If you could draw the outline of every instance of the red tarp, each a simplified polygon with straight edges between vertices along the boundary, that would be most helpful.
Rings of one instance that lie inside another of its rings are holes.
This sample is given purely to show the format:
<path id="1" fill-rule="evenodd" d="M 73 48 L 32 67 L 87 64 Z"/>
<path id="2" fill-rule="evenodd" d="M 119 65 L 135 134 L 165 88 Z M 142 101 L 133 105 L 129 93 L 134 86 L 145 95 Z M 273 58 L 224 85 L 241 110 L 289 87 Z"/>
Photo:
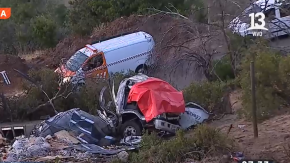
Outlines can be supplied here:
<path id="1" fill-rule="evenodd" d="M 157 116 L 163 113 L 181 113 L 185 112 L 185 104 L 182 92 L 177 91 L 177 90 L 168 83 L 162 80 L 155 78 L 149 78 L 149 79 L 143 82 L 138 83 L 134 84 L 129 93 L 127 102 L 130 103 L 134 101 L 137 102 L 138 106 L 145 117 L 145 120 L 148 122 Z"/>

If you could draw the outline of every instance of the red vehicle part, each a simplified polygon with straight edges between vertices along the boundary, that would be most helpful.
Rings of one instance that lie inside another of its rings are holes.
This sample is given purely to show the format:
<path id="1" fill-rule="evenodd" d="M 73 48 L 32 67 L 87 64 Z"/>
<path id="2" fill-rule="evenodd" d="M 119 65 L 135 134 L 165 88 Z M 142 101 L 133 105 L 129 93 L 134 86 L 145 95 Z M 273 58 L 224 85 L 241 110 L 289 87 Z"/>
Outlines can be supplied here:
<path id="1" fill-rule="evenodd" d="M 61 77 L 71 77 L 75 75 L 76 73 L 77 72 L 73 72 L 67 69 L 66 69 L 64 65 L 62 65 L 53 72 L 55 72 L 60 74 L 61 75 L 63 76 Z"/>
<path id="2" fill-rule="evenodd" d="M 174 113 L 179 114 L 185 112 L 185 103 L 182 92 L 181 92 L 177 90 L 172 86 L 168 83 L 162 80 L 155 78 L 149 78 L 149 79 L 143 82 L 138 83 L 134 84 L 129 93 L 127 102 L 129 103 L 133 102 L 137 102 L 139 108 L 145 117 L 145 119 L 148 123 L 150 121 L 157 116 L 164 113 Z"/>

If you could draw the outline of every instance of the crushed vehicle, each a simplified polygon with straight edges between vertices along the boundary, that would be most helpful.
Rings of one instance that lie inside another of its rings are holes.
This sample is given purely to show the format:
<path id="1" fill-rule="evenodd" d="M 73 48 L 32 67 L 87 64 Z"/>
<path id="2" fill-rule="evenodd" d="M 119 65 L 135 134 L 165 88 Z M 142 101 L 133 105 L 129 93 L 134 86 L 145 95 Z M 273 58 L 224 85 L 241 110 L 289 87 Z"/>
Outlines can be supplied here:
<path id="1" fill-rule="evenodd" d="M 83 48 L 79 50 L 66 61 L 62 60 L 61 66 L 54 71 L 63 77 L 63 83 L 70 82 L 81 83 L 84 78 L 94 77 L 99 78 L 109 78 L 110 74 L 118 72 L 126 72 L 130 70 L 133 71 L 146 73 L 149 65 L 153 63 L 153 62 L 150 58 L 153 52 L 155 44 L 153 37 L 149 34 L 141 31 L 139 32 L 133 33 L 117 37 L 117 36 L 107 40 L 101 41 L 91 45 L 87 45 Z"/>
<path id="2" fill-rule="evenodd" d="M 100 102 L 102 110 L 99 113 L 100 117 L 107 121 L 110 125 L 115 127 L 116 132 L 124 136 L 141 135 L 143 129 L 152 129 L 170 133 L 174 133 L 179 129 L 187 129 L 197 124 L 202 123 L 209 118 L 210 113 L 197 104 L 192 102 L 185 104 L 182 92 L 178 91 L 168 83 L 158 78 L 149 77 L 146 75 L 139 73 L 140 74 L 125 79 L 120 83 L 117 96 L 114 91 L 114 83 L 112 89 L 113 102 L 111 102 L 106 106 L 103 97 L 106 87 L 103 88 L 100 94 Z M 115 105 L 116 110 L 111 112 L 110 108 L 112 103 Z"/>
<path id="3" fill-rule="evenodd" d="M 123 137 L 130 136 L 141 136 L 143 130 L 156 130 L 165 133 L 173 134 L 179 129 L 187 129 L 198 124 L 202 123 L 209 118 L 210 113 L 198 104 L 191 102 L 185 104 L 182 92 L 177 90 L 168 83 L 160 79 L 152 77 L 140 73 L 136 75 L 122 80 L 119 86 L 117 94 L 114 91 L 114 82 L 110 91 L 111 95 L 111 100 L 106 104 L 104 94 L 107 88 L 106 86 L 101 90 L 99 98 L 100 109 L 97 110 L 98 116 L 91 115 L 79 109 L 73 109 L 64 113 L 60 113 L 54 117 L 47 120 L 40 127 L 36 127 L 37 135 L 43 137 L 47 136 L 64 129 L 74 131 L 76 136 L 81 142 L 99 145 L 115 141 L 115 138 L 119 136 Z"/>
<path id="4" fill-rule="evenodd" d="M 71 131 L 76 138 L 80 141 L 87 144 L 107 145 L 111 144 L 114 140 L 112 133 L 110 126 L 109 128 L 107 123 L 103 121 L 100 117 L 92 115 L 86 112 L 79 109 L 80 108 L 75 108 L 64 112 L 58 113 L 57 115 L 49 119 L 44 121 L 35 127 L 35 129 L 30 133 L 38 137 L 45 137 L 49 135 L 53 135 L 59 131 L 64 130 Z"/>
<path id="5" fill-rule="evenodd" d="M 253 3 L 247 8 L 243 11 L 241 15 L 235 18 L 230 22 L 229 27 L 233 32 L 238 34 L 242 36 L 254 36 L 254 33 L 258 31 L 256 30 L 249 30 L 250 26 L 250 18 L 248 14 L 261 12 L 265 14 L 265 20 L 266 22 L 265 27 L 269 30 L 263 30 L 262 33 L 263 37 L 268 38 L 272 38 L 285 35 L 288 35 L 290 31 L 290 12 L 289 14 L 290 5 L 289 1 L 281 0 L 282 1 L 272 0 L 258 0 Z"/>

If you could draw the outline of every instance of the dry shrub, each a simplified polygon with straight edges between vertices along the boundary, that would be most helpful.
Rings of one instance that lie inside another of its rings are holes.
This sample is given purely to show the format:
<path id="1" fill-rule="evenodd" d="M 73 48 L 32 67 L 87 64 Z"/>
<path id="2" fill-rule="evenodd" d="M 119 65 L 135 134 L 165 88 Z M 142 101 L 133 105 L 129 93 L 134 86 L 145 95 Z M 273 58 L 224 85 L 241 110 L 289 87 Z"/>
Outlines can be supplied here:
<path id="1" fill-rule="evenodd" d="M 203 124 L 199 126 L 194 130 L 193 138 L 194 137 L 196 145 L 200 147 L 204 151 L 210 151 L 210 152 L 215 154 L 226 153 L 230 151 L 230 149 L 234 148 L 234 143 L 232 139 L 230 139 L 220 132 L 220 131 L 209 126 L 204 124 Z"/>
<path id="2" fill-rule="evenodd" d="M 250 119 L 252 116 L 252 99 L 250 73 L 250 62 L 255 60 L 256 93 L 257 109 L 257 115 L 259 120 L 263 120 L 273 116 L 284 104 L 289 104 L 290 92 L 289 81 L 290 64 L 289 66 L 290 57 L 288 56 L 284 57 L 275 51 L 268 49 L 266 44 L 260 43 L 250 48 L 247 52 L 248 55 L 245 58 L 242 64 L 242 71 L 240 75 L 243 94 L 242 101 L 243 99 L 243 108 L 240 112 L 240 115 Z"/>
<path id="3" fill-rule="evenodd" d="M 217 111 L 214 109 L 219 109 L 220 104 L 223 102 L 223 98 L 226 92 L 230 90 L 234 87 L 238 87 L 238 79 L 233 79 L 235 80 L 230 80 L 226 82 L 218 82 L 220 81 L 208 82 L 208 81 L 200 83 L 193 83 L 188 87 L 183 90 L 183 93 L 185 101 L 188 102 L 192 101 L 196 103 L 197 103 L 205 108 L 209 111 Z"/>
<path id="4" fill-rule="evenodd" d="M 190 102 L 188 101 L 193 101 L 208 109 L 212 111 L 214 106 L 220 101 L 222 97 L 224 92 L 223 87 L 224 87 L 222 83 L 218 82 L 205 82 L 201 83 L 193 83 L 188 87 L 184 90 L 183 94 L 184 94 L 185 101 Z"/>
<path id="5" fill-rule="evenodd" d="M 9 100 L 9 104 L 12 111 L 13 117 L 13 119 L 24 119 L 27 115 L 27 111 L 38 106 L 39 105 L 44 103 L 48 101 L 47 97 L 43 93 L 40 89 L 30 82 L 26 80 L 23 80 L 22 86 L 24 90 L 26 90 L 25 94 L 23 96 L 17 97 L 14 98 Z M 47 93 L 49 97 L 53 97 L 53 96 L 57 91 L 58 83 L 57 76 L 53 71 L 49 69 L 43 68 L 44 69 L 36 70 L 31 70 L 28 72 L 28 76 L 37 84 L 42 87 L 43 90 Z M 49 114 L 49 112 L 45 112 L 42 114 Z"/>
<path id="6" fill-rule="evenodd" d="M 65 98 L 63 97 L 57 99 L 53 101 L 55 107 L 58 112 L 65 111 L 69 110 L 73 108 L 79 108 L 91 114 L 95 115 L 97 110 L 99 107 L 99 94 L 101 90 L 104 86 L 108 87 L 109 85 L 108 81 L 99 79 L 92 79 L 86 79 L 86 85 L 82 87 L 78 92 L 74 92 Z M 42 108 L 35 112 L 35 113 L 28 116 L 27 113 L 30 109 L 33 109 L 42 104 L 47 103 L 48 99 L 43 92 L 29 81 L 25 80 L 23 84 L 23 87 L 26 92 L 23 96 L 14 99 L 9 102 L 13 111 L 13 119 L 27 119 L 25 118 L 33 119 L 37 119 L 41 116 L 49 115 L 53 116 L 54 114 L 52 107 L 50 105 Z M 42 86 L 43 89 L 48 95 L 51 98 L 55 96 L 58 90 L 58 76 L 52 70 L 45 68 L 38 70 L 30 70 L 28 74 L 32 80 L 34 80 L 38 85 Z M 133 73 L 129 71 L 128 75 L 122 72 L 120 73 L 113 74 L 111 80 L 114 80 L 115 86 L 115 91 L 117 91 L 120 82 L 126 77 L 133 75 Z M 112 100 L 108 89 L 105 93 L 105 98 L 107 102 Z M 70 92 L 69 88 L 65 96 Z"/>
<path id="7" fill-rule="evenodd" d="M 159 163 L 169 163 L 182 162 L 187 158 L 191 158 L 197 160 L 202 159 L 208 155 L 219 155 L 224 153 L 228 153 L 233 147 L 234 149 L 233 141 L 228 139 L 227 137 L 215 129 L 210 127 L 206 125 L 200 125 L 194 131 L 192 135 L 185 135 L 185 132 L 179 131 L 175 137 L 169 140 L 165 140 L 160 138 L 155 134 L 150 134 L 152 135 L 145 134 L 142 139 L 141 148 L 139 153 L 132 153 L 129 158 L 129 162 L 134 163 L 144 162 Z"/>

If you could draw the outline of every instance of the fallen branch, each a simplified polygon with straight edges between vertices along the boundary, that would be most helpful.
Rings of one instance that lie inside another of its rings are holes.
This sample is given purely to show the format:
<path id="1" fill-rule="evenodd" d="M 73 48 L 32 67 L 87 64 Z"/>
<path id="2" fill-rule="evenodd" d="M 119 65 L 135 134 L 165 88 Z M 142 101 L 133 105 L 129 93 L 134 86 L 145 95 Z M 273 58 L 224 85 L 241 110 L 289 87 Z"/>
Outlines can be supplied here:
<path id="1" fill-rule="evenodd" d="M 161 13 L 173 15 L 176 15 L 180 17 L 186 19 L 190 19 L 178 13 L 174 12 L 171 11 L 171 12 L 164 11 L 153 8 L 147 8 L 148 10 L 152 10 L 158 12 L 157 14 Z"/>
<path id="2" fill-rule="evenodd" d="M 25 79 L 30 82 L 35 86 L 41 90 L 44 94 L 47 97 L 48 101 L 44 103 L 39 105 L 33 109 L 27 111 L 27 114 L 30 114 L 46 106 L 51 105 L 53 109 L 55 114 L 59 114 L 58 113 L 53 103 L 53 101 L 54 101 L 60 98 L 67 98 L 71 95 L 74 88 L 73 86 L 72 89 L 68 91 L 68 89 L 70 85 L 66 85 L 65 89 L 64 90 L 60 88 L 56 94 L 51 98 L 48 95 L 43 89 L 41 85 L 37 84 L 37 82 L 36 82 L 27 75 L 16 69 L 13 69 L 17 72 Z"/>
<path id="3" fill-rule="evenodd" d="M 53 107 L 55 114 L 59 113 L 57 112 L 53 103 L 51 99 L 48 95 L 43 89 L 42 86 L 39 85 L 34 81 L 27 75 L 16 69 L 13 69 L 20 74 L 23 78 L 30 82 L 42 91 L 48 99 L 50 101 L 48 101 L 51 106 Z"/>
<path id="4" fill-rule="evenodd" d="M 233 127 L 233 125 L 232 123 L 228 129 L 227 134 L 228 135 Z"/>

